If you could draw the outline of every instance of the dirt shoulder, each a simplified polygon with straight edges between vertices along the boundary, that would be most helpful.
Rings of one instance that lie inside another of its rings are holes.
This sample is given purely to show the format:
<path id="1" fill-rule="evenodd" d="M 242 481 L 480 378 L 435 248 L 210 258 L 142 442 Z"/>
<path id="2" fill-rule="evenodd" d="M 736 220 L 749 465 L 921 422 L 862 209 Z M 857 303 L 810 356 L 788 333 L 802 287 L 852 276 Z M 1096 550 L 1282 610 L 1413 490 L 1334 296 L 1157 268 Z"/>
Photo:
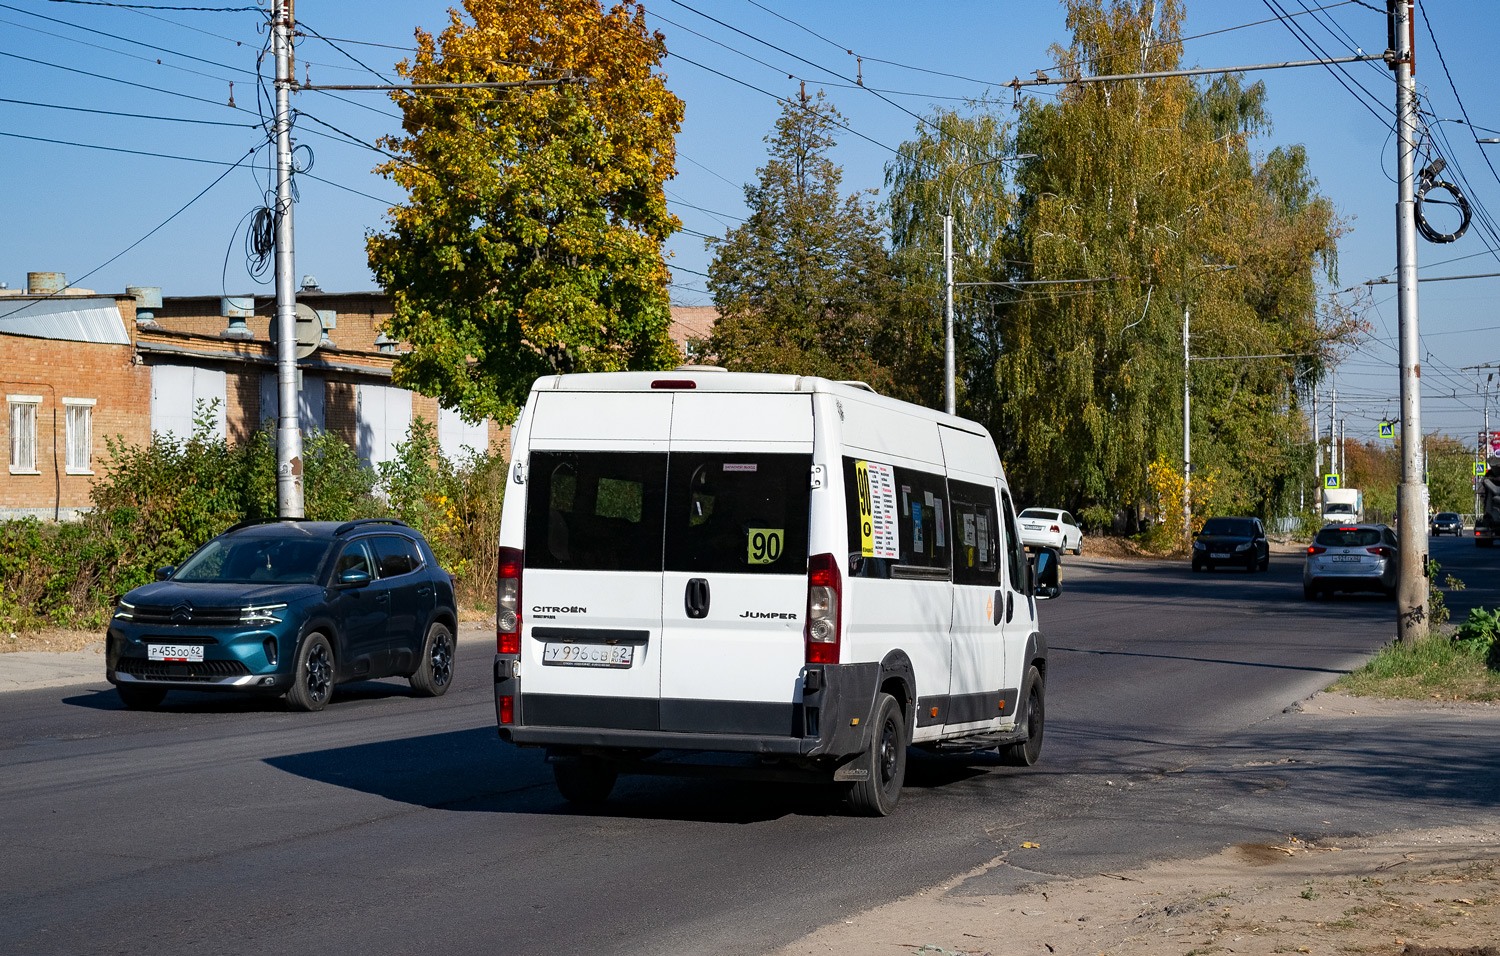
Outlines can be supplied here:
<path id="1" fill-rule="evenodd" d="M 1191 557 L 1187 551 L 1175 552 L 1156 552 L 1145 549 L 1133 539 L 1110 535 L 1089 535 L 1083 539 L 1083 557 L 1114 561 L 1170 561 L 1185 562 Z M 1272 554 L 1302 553 L 1306 547 L 1306 542 L 1271 539 L 1269 545 Z"/>
<path id="2" fill-rule="evenodd" d="M 974 897 L 958 892 L 969 877 L 1041 849 L 1017 848 L 973 874 L 825 928 L 780 951 L 779 956 L 954 954 L 1107 954 L 1111 956 L 1230 953 L 1462 953 L 1500 941 L 1500 827 L 1454 828 L 1407 832 L 1320 846 L 1286 840 L 1276 844 L 1242 844 L 1205 859 L 1159 863 L 1129 872 L 1102 874 L 1088 879 L 1041 884 L 1010 896 Z"/>
<path id="3" fill-rule="evenodd" d="M 975 895 L 983 874 L 1008 865 L 1035 872 L 1031 859 L 1044 859 L 1048 848 L 1019 842 L 985 866 L 933 888 L 823 928 L 778 952 L 776 956 L 906 956 L 913 954 L 1043 954 L 1130 956 L 1204 956 L 1215 953 L 1407 954 L 1411 956 L 1500 956 L 1500 813 L 1480 825 L 1405 831 L 1312 844 L 1290 836 L 1273 843 L 1235 845 L 1204 858 L 1166 861 L 1071 881 L 1040 882 L 1008 895 Z M 1320 693 L 1297 706 L 1302 713 L 1342 721 L 1450 713 L 1500 722 L 1500 704 L 1398 700 Z"/>

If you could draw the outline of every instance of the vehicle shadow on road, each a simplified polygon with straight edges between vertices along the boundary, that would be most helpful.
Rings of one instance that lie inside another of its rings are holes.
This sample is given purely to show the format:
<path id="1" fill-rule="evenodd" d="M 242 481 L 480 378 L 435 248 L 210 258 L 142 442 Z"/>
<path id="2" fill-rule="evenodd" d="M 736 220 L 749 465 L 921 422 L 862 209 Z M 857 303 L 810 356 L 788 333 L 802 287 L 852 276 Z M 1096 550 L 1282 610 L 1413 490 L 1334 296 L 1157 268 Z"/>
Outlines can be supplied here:
<path id="1" fill-rule="evenodd" d="M 204 713 L 244 714 L 288 711 L 287 704 L 281 697 L 241 693 L 198 691 L 189 687 L 172 689 L 154 712 L 187 714 Z M 382 700 L 395 697 L 415 697 L 406 681 L 364 681 L 338 685 L 330 708 L 359 701 Z M 123 711 L 127 709 L 113 687 L 97 688 L 62 698 L 61 703 L 72 706 L 109 711 Z"/>
<path id="2" fill-rule="evenodd" d="M 737 824 L 765 822 L 787 816 L 837 816 L 845 813 L 834 787 L 732 778 L 722 775 L 738 763 L 707 768 L 698 776 L 622 775 L 609 801 L 597 807 L 578 808 L 562 800 L 553 783 L 551 770 L 540 750 L 516 748 L 500 741 L 493 726 L 289 754 L 266 759 L 266 764 L 297 776 L 426 808 L 457 812 L 577 815 Z"/>

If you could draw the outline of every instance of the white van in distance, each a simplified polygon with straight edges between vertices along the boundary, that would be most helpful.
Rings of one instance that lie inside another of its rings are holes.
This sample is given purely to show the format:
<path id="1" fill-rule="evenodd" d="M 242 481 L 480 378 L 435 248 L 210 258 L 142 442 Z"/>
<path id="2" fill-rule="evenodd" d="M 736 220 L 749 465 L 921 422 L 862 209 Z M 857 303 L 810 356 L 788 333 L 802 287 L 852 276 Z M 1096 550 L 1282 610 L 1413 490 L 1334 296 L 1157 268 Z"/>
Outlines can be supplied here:
<path id="1" fill-rule="evenodd" d="M 809 779 L 844 783 L 854 809 L 879 816 L 894 810 L 903 784 L 907 746 L 999 750 L 1012 764 L 1031 765 L 1039 758 L 1043 738 L 1047 647 L 1037 626 L 1036 600 L 1059 594 L 1056 551 L 1042 551 L 1033 569 L 1018 533 L 1014 507 L 992 439 L 975 423 L 875 394 L 857 383 L 689 366 L 665 373 L 602 373 L 550 376 L 537 381 L 513 431 L 513 455 L 501 524 L 495 691 L 500 736 L 518 745 L 547 747 L 559 789 L 572 802 L 605 800 L 619 772 L 652 772 L 657 750 L 755 753 Z"/>

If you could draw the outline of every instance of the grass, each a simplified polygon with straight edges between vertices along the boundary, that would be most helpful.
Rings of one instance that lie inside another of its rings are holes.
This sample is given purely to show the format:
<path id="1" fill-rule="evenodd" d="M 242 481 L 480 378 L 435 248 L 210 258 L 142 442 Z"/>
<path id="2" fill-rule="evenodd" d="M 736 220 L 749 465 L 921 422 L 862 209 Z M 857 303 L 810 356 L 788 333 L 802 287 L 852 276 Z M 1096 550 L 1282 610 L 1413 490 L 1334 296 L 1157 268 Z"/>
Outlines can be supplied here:
<path id="1" fill-rule="evenodd" d="M 1389 644 L 1361 668 L 1343 676 L 1329 690 L 1356 696 L 1414 699 L 1433 699 L 1471 701 L 1500 701 L 1500 673 L 1488 668 L 1482 655 L 1456 643 L 1444 635 L 1434 635 L 1408 645 L 1398 642 Z"/>

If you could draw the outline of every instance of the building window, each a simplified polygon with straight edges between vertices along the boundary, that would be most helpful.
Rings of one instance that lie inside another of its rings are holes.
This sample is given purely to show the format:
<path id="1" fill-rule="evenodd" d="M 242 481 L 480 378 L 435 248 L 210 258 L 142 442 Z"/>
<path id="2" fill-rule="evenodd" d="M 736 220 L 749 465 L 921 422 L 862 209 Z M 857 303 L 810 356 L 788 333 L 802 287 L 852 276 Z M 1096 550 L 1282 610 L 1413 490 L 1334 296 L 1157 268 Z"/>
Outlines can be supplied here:
<path id="1" fill-rule="evenodd" d="M 8 395 L 10 442 L 9 470 L 11 474 L 38 474 L 36 463 L 36 432 L 37 410 L 41 401 L 41 396 Z"/>
<path id="2" fill-rule="evenodd" d="M 93 473 L 91 465 L 92 449 L 92 414 L 96 399 L 65 398 L 61 399 L 66 411 L 66 473 L 77 475 L 89 475 Z"/>

